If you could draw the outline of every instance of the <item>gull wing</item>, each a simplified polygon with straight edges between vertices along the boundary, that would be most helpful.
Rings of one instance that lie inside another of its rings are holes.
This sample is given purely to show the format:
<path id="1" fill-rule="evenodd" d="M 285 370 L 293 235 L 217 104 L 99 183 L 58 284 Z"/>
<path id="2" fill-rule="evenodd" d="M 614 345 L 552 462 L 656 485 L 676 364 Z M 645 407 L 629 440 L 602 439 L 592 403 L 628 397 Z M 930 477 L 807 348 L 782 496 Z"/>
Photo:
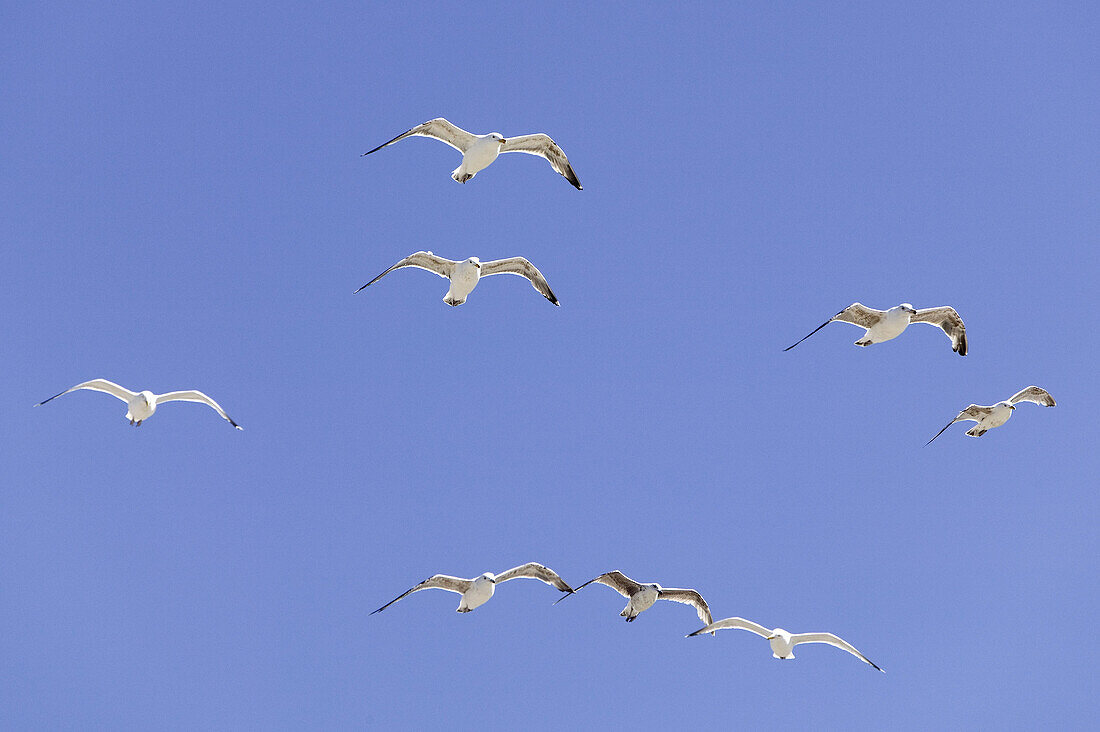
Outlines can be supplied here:
<path id="1" fill-rule="evenodd" d="M 1029 386 L 1019 392 L 1008 400 L 1012 405 L 1024 401 L 1032 402 L 1047 407 L 1051 407 L 1056 406 L 1056 402 L 1050 393 L 1040 387 L 1034 386 Z"/>
<path id="2" fill-rule="evenodd" d="M 544 158 L 550 163 L 554 170 L 566 178 L 578 191 L 583 189 L 563 150 L 547 135 L 540 133 L 507 138 L 501 148 L 500 153 L 518 152 L 536 155 Z"/>
<path id="3" fill-rule="evenodd" d="M 832 322 L 839 321 L 850 323 L 868 329 L 879 322 L 884 312 L 864 306 L 860 303 L 856 302 L 841 311 L 824 323 L 816 328 L 797 342 L 784 350 L 785 352 L 790 350 Z"/>
<path id="4" fill-rule="evenodd" d="M 406 267 L 417 267 L 434 273 L 448 280 L 457 262 L 434 255 L 431 251 L 419 251 L 401 260 L 355 291 L 357 293 L 380 279 L 393 270 Z"/>
<path id="5" fill-rule="evenodd" d="M 700 620 L 706 624 L 711 624 L 713 619 L 710 609 L 706 602 L 696 590 L 692 589 L 668 588 L 662 588 L 659 592 L 659 599 L 669 600 L 678 603 L 690 605 L 694 607 Z"/>
<path id="6" fill-rule="evenodd" d="M 806 633 L 792 635 L 791 640 L 792 646 L 804 643 L 822 643 L 834 646 L 850 653 L 880 671 L 885 672 L 881 668 L 871 661 L 853 646 L 834 634 L 830 633 Z"/>
<path id="7" fill-rule="evenodd" d="M 437 574 L 420 583 L 371 613 L 372 615 L 378 613 L 412 593 L 426 589 L 440 589 L 461 594 L 465 593 L 473 583 L 473 580 Z"/>
<path id="8" fill-rule="evenodd" d="M 949 306 L 942 306 L 933 308 L 919 309 L 910 319 L 910 323 L 926 323 L 941 328 L 952 341 L 953 350 L 963 356 L 967 355 L 967 344 L 965 328 L 963 321 L 955 309 Z"/>
<path id="9" fill-rule="evenodd" d="M 77 390 L 85 389 L 107 393 L 127 403 L 133 398 L 137 396 L 137 392 L 131 391 L 119 385 L 104 379 L 94 379 L 77 385 L 53 396 L 33 406 L 40 406 L 58 397 Z"/>
<path id="10" fill-rule="evenodd" d="M 559 602 L 574 593 L 593 583 L 603 584 L 613 589 L 625 597 L 629 598 L 642 589 L 641 585 L 617 570 L 615 570 L 601 575 L 586 582 L 575 589 L 573 593 L 565 595 L 554 603 Z"/>
<path id="11" fill-rule="evenodd" d="M 368 155 L 384 147 L 410 136 L 424 136 L 439 140 L 464 153 L 478 137 L 454 125 L 444 118 L 436 118 L 416 126 L 385 143 L 363 154 L 363 156 Z"/>
<path id="12" fill-rule="evenodd" d="M 950 426 L 959 421 L 972 421 L 979 422 L 993 411 L 994 407 L 972 404 L 963 410 L 950 422 L 935 435 L 926 445 L 930 443 L 944 432 Z"/>
<path id="13" fill-rule="evenodd" d="M 237 429 L 242 430 L 243 428 L 227 415 L 223 408 L 214 400 L 202 392 L 194 390 L 185 390 L 156 395 L 156 404 L 172 401 L 182 401 L 199 402 L 207 405 L 214 409 L 219 415 Z"/>
<path id="14" fill-rule="evenodd" d="M 551 290 L 546 280 L 542 274 L 533 264 L 523 257 L 513 257 L 511 258 L 483 262 L 481 266 L 481 277 L 499 274 L 512 274 L 524 277 L 530 281 L 533 287 L 554 305 L 560 306 L 558 299 Z"/>
<path id="15" fill-rule="evenodd" d="M 531 562 L 526 564 L 510 569 L 496 576 L 494 581 L 498 584 L 516 578 L 532 578 L 537 579 L 566 593 L 570 593 L 574 591 L 556 572 L 538 563 Z"/>
<path id="16" fill-rule="evenodd" d="M 738 617 L 730 617 L 710 624 L 688 635 L 687 637 L 694 636 L 705 633 L 713 633 L 719 630 L 726 629 L 740 629 L 752 632 L 762 637 L 767 638 L 773 634 L 773 631 L 751 621 Z"/>

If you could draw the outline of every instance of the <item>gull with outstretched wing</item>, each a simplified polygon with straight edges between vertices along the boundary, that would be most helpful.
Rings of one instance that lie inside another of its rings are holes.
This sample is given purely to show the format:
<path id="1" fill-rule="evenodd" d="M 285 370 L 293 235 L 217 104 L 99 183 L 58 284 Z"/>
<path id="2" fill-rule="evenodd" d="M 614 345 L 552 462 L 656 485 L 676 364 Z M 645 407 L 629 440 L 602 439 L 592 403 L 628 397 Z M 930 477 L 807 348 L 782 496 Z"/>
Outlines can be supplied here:
<path id="1" fill-rule="evenodd" d="M 542 157 L 548 161 L 554 170 L 563 176 L 579 191 L 582 187 L 563 150 L 547 135 L 540 133 L 524 135 L 507 139 L 495 132 L 484 135 L 476 135 L 463 130 L 443 118 L 436 118 L 416 126 L 362 155 L 368 155 L 409 136 L 423 136 L 443 141 L 463 154 L 462 164 L 450 174 L 456 182 L 464 183 L 495 161 L 499 154 L 513 152 L 530 154 Z"/>
<path id="2" fill-rule="evenodd" d="M 517 578 L 530 578 L 539 580 L 569 595 L 574 591 L 557 573 L 541 564 L 530 562 L 505 571 L 497 575 L 487 572 L 475 578 L 467 579 L 443 575 L 435 575 L 418 584 L 371 613 L 378 613 L 412 593 L 426 589 L 441 589 L 462 595 L 457 611 L 461 613 L 469 612 L 487 602 L 494 594 L 496 585 Z"/>
<path id="3" fill-rule="evenodd" d="M 77 385 L 51 397 L 34 406 L 40 406 L 60 396 L 82 389 L 97 391 L 109 394 L 127 403 L 128 409 L 125 418 L 129 420 L 131 425 L 139 426 L 155 412 L 158 405 L 169 401 L 186 401 L 203 403 L 211 407 L 223 418 L 238 430 L 243 429 L 234 420 L 230 418 L 218 403 L 202 392 L 194 390 L 175 391 L 157 395 L 149 391 L 135 392 L 104 379 L 95 379 Z"/>
<path id="4" fill-rule="evenodd" d="M 576 588 L 576 592 L 592 583 L 602 584 L 609 587 L 628 599 L 628 604 L 620 614 L 627 622 L 631 622 L 642 612 L 650 607 L 659 599 L 672 601 L 693 606 L 700 620 L 705 623 L 710 623 L 713 617 L 706 602 L 695 589 L 665 588 L 655 583 L 640 583 L 633 580 L 617 569 L 600 575 Z"/>
<path id="5" fill-rule="evenodd" d="M 896 338 L 912 323 L 926 323 L 941 328 L 951 340 L 953 351 L 965 356 L 968 350 L 964 323 L 954 307 L 944 306 L 917 310 L 907 302 L 884 311 L 867 307 L 857 302 L 844 309 L 794 344 L 783 350 L 790 350 L 829 324 L 836 321 L 850 323 L 865 329 L 865 333 L 854 345 L 867 346 Z"/>
<path id="6" fill-rule="evenodd" d="M 427 270 L 449 280 L 450 286 L 444 298 L 445 303 L 455 307 L 463 303 L 482 277 L 500 274 L 512 274 L 526 278 L 536 290 L 554 305 L 561 306 L 558 298 L 554 295 L 542 273 L 527 259 L 518 257 L 482 262 L 475 256 L 462 261 L 453 261 L 438 256 L 429 251 L 421 251 L 404 258 L 355 291 L 357 293 L 376 282 L 390 272 L 403 267 L 415 267 Z"/>
<path id="7" fill-rule="evenodd" d="M 687 636 L 691 637 L 705 633 L 712 633 L 724 629 L 742 629 L 756 634 L 768 640 L 773 651 L 773 657 L 785 660 L 795 658 L 793 650 L 795 646 L 804 643 L 823 643 L 845 650 L 878 670 L 884 671 L 850 644 L 832 633 L 812 633 L 792 634 L 782 628 L 768 629 L 758 624 L 739 617 L 731 617 L 711 623 Z"/>
<path id="8" fill-rule="evenodd" d="M 973 421 L 978 424 L 966 431 L 967 436 L 980 437 L 990 429 L 1003 425 L 1011 416 L 1016 404 L 1026 401 L 1035 403 L 1045 407 L 1056 407 L 1055 399 L 1046 390 L 1036 386 L 1030 386 L 1023 389 L 1008 399 L 989 406 L 972 404 L 963 410 L 933 437 L 926 444 L 930 444 L 948 428 L 959 421 Z"/>

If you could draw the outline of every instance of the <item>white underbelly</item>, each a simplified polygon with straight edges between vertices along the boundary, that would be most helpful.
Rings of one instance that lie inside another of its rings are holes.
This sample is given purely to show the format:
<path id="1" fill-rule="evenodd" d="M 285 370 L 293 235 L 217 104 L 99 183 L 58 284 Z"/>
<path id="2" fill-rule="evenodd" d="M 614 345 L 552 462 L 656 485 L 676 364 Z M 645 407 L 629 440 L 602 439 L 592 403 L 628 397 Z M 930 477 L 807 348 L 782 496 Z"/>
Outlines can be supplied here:
<path id="1" fill-rule="evenodd" d="M 467 150 L 463 158 L 462 166 L 466 172 L 473 174 L 483 169 L 492 163 L 497 157 L 499 153 L 499 143 L 496 140 L 485 143 L 476 144 Z"/>

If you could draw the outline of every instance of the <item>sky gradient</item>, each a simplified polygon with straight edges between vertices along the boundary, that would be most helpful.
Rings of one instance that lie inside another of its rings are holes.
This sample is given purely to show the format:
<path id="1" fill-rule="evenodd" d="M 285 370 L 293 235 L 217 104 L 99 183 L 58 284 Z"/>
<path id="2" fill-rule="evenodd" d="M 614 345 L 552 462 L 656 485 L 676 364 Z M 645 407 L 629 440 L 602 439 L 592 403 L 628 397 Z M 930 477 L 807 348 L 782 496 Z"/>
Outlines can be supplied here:
<path id="1" fill-rule="evenodd" d="M 0 261 L 4 389 L 0 402 L 0 728 L 231 729 L 702 727 L 898 729 L 1080 727 L 1096 723 L 1097 491 L 1095 336 L 1100 233 L 1100 10 L 1092 3 L 748 3 L 636 8 L 482 3 L 462 11 L 449 6 L 198 2 L 182 7 L 143 4 L 9 4 L 0 10 Z M 765 640 L 736 631 L 685 640 L 700 625 L 690 607 L 661 602 L 628 625 L 617 616 L 626 601 L 598 585 L 555 607 L 556 591 L 535 581 L 510 582 L 475 613 L 455 614 L 456 594 L 418 592 L 376 616 L 368 613 L 434 572 L 474 577 L 533 560 L 551 566 L 574 586 L 614 568 L 640 580 L 699 589 L 718 618 L 736 615 L 796 632 L 835 631 L 888 671 L 884 676 L 835 648 L 800 646 L 795 662 L 775 662 Z M 359 157 L 405 129 L 439 115 L 472 132 L 548 133 L 563 147 L 586 190 L 579 192 L 534 156 L 506 155 L 464 186 L 449 179 L 460 157 L 443 143 L 417 138 Z M 400 270 L 355 296 L 355 288 L 420 248 L 454 259 L 526 256 L 542 271 L 563 305 L 555 309 L 518 277 L 488 279 L 457 309 L 442 304 L 446 283 L 423 270 Z M 873 307 L 954 305 L 966 322 L 971 354 L 960 359 L 940 331 L 920 325 L 882 346 L 854 348 L 860 329 L 834 323 L 788 353 L 781 350 L 854 300 Z M 126 425 L 122 402 L 89 391 L 30 406 L 74 384 L 100 376 L 137 390 L 202 389 L 245 428 L 237 432 L 200 404 L 166 404 L 139 430 Z M 927 448 L 923 444 L 964 406 L 1005 399 L 1031 383 L 1050 390 L 1058 408 L 1022 404 L 1008 424 L 975 441 L 957 424 Z"/>

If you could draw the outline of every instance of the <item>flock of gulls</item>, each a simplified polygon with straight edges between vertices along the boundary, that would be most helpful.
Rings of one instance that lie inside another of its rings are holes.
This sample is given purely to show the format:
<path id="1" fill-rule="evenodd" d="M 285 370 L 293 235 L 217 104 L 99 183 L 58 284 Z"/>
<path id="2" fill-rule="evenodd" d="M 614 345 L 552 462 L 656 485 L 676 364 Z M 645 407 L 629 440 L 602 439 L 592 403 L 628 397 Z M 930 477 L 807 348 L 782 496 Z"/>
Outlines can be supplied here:
<path id="1" fill-rule="evenodd" d="M 806 643 L 823 643 L 844 650 L 878 670 L 883 670 L 848 642 L 831 633 L 820 632 L 793 634 L 781 628 L 770 629 L 737 616 L 715 621 L 704 598 L 694 589 L 666 588 L 656 583 L 639 583 L 617 570 L 604 573 L 573 589 L 555 571 L 533 561 L 497 574 L 488 572 L 471 579 L 438 574 L 428 578 L 371 613 L 379 613 L 409 595 L 424 589 L 441 589 L 461 595 L 457 612 L 468 613 L 492 599 L 497 584 L 520 578 L 536 579 L 564 593 L 557 603 L 591 584 L 603 584 L 628 599 L 620 615 L 630 622 L 660 599 L 693 606 L 703 626 L 688 637 L 730 629 L 747 630 L 768 640 L 775 659 L 794 659 L 793 647 Z M 501 153 L 517 152 L 541 156 L 576 189 L 583 189 L 564 151 L 547 135 L 539 133 L 506 138 L 499 133 L 474 135 L 439 117 L 406 131 L 362 155 L 368 155 L 408 137 L 421 136 L 443 141 L 463 154 L 461 164 L 451 174 L 454 180 L 464 184 L 493 163 Z M 784 351 L 789 351 L 834 321 L 849 323 L 865 329 L 855 344 L 864 347 L 895 339 L 914 323 L 924 323 L 940 328 L 950 340 L 953 351 L 964 357 L 968 352 L 965 324 L 956 309 L 948 306 L 917 309 L 907 302 L 881 311 L 856 302 L 841 311 Z M 396 269 L 414 267 L 432 272 L 450 282 L 443 302 L 453 307 L 463 304 L 483 276 L 511 274 L 526 278 L 536 291 L 557 307 L 561 304 L 542 274 L 527 258 L 515 257 L 484 262 L 475 256 L 459 261 L 444 258 L 427 251 L 419 251 L 404 258 L 355 291 L 362 291 Z M 90 390 L 109 394 L 127 403 L 126 419 L 134 426 L 141 426 L 164 402 L 187 401 L 205 404 L 236 429 L 242 429 L 217 402 L 199 390 L 185 390 L 156 394 L 147 390 L 135 392 L 105 379 L 94 379 L 76 385 L 34 406 L 39 406 L 73 391 Z M 1028 386 L 1007 400 L 988 406 L 970 404 L 929 441 L 928 445 L 957 421 L 976 422 L 965 434 L 974 438 L 1004 424 L 1021 401 L 1054 407 L 1055 399 L 1041 387 Z"/>

